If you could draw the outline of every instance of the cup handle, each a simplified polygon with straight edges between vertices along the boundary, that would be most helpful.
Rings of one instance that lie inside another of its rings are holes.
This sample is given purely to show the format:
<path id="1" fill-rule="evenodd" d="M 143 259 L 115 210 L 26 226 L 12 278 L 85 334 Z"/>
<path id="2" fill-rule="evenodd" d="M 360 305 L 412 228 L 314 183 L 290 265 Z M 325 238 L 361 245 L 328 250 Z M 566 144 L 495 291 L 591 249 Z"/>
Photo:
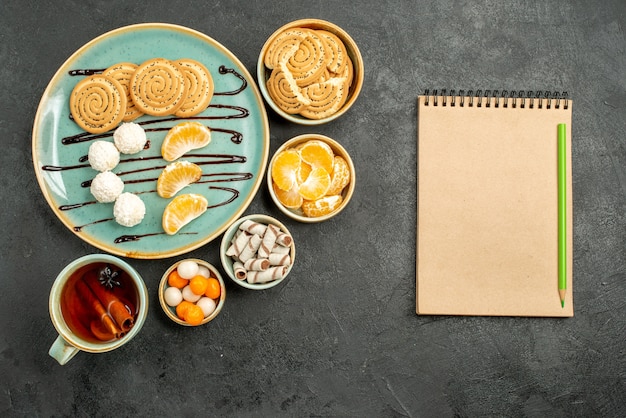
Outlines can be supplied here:
<path id="1" fill-rule="evenodd" d="M 80 350 L 74 346 L 70 344 L 63 338 L 59 335 L 55 341 L 52 345 L 49 350 L 49 355 L 57 360 L 60 365 L 63 365 L 70 361 L 78 352 Z"/>

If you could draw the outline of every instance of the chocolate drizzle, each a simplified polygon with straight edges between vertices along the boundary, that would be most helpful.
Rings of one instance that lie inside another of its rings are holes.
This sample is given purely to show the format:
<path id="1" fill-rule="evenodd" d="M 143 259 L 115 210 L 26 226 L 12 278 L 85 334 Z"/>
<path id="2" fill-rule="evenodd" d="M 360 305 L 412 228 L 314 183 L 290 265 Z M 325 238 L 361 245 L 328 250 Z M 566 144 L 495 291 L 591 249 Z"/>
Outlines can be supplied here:
<path id="1" fill-rule="evenodd" d="M 119 244 L 127 242 L 138 241 L 142 238 L 147 237 L 163 235 L 166 235 L 165 232 L 155 232 L 157 233 L 136 234 L 122 235 L 114 239 L 114 244 Z M 196 235 L 198 232 L 188 232 L 186 233 L 180 233 L 180 235 Z"/>
<path id="2" fill-rule="evenodd" d="M 239 89 L 229 92 L 215 93 L 213 94 L 219 96 L 222 95 L 235 95 L 239 93 L 244 90 L 247 86 L 247 82 L 244 77 L 235 71 L 234 69 L 228 68 L 223 65 L 221 65 L 218 70 L 221 75 L 222 73 L 222 75 L 231 73 L 240 79 L 242 83 L 241 87 Z"/>
<path id="3" fill-rule="evenodd" d="M 230 96 L 238 94 L 247 88 L 247 82 L 245 78 L 235 70 L 224 65 L 220 65 L 218 69 L 219 74 L 224 75 L 231 74 L 240 79 L 242 85 L 237 89 L 232 91 L 222 92 L 214 92 L 214 96 L 222 96 L 226 95 Z M 76 69 L 68 71 L 69 76 L 90 76 L 95 74 L 99 74 L 105 71 L 107 69 Z"/>
<path id="4" fill-rule="evenodd" d="M 227 135 L 233 144 L 241 144 L 245 137 L 240 131 L 213 126 L 212 121 L 242 119 L 250 116 L 250 110 L 240 106 L 215 103 L 208 106 L 209 115 L 197 116 L 185 118 L 170 117 L 154 118 L 136 122 L 143 127 L 147 134 L 169 131 L 173 125 L 186 120 L 196 120 L 206 124 L 212 132 Z M 203 173 L 201 179 L 194 184 L 208 184 L 208 189 L 227 193 L 221 202 L 209 205 L 206 209 L 212 209 L 228 205 L 238 199 L 240 191 L 235 188 L 210 185 L 215 183 L 247 181 L 255 177 L 252 172 L 224 171 L 213 173 Z M 130 163 L 145 162 L 140 167 L 115 173 L 127 184 L 154 183 L 153 189 L 135 192 L 137 194 L 156 193 L 156 182 L 159 176 L 150 176 L 149 178 L 133 179 L 133 174 L 164 169 L 167 165 L 160 156 L 154 156 L 125 158 L 120 161 L 118 168 Z M 183 157 L 199 165 L 216 165 L 240 163 L 247 163 L 247 158 L 241 155 L 198 153 L 188 153 Z M 67 146 L 103 139 L 110 139 L 113 135 L 113 131 L 100 134 L 92 134 L 84 132 L 60 139 L 61 144 Z M 241 82 L 241 86 L 231 91 L 215 92 L 213 96 L 236 96 L 248 87 L 248 81 L 234 69 L 221 65 L 218 70 L 220 75 L 237 77 Z M 65 165 L 43 165 L 40 170 L 50 172 L 58 172 L 89 168 L 88 155 L 83 155 L 78 158 L 77 164 Z M 116 244 L 138 241 L 145 238 L 166 235 L 163 231 L 138 234 L 127 234 L 119 236 L 112 241 Z M 95 200 L 82 202 L 70 203 L 58 206 L 59 211 L 69 211 L 100 203 Z M 116 221 L 112 216 L 72 227 L 78 233 L 91 226 Z M 107 69 L 76 69 L 68 71 L 69 76 L 88 76 L 101 73 Z M 92 179 L 86 179 L 80 182 L 80 187 L 88 189 L 91 185 Z M 200 232 L 180 232 L 179 235 L 196 235 Z M 150 149 L 152 142 L 148 141 L 144 149 Z"/>

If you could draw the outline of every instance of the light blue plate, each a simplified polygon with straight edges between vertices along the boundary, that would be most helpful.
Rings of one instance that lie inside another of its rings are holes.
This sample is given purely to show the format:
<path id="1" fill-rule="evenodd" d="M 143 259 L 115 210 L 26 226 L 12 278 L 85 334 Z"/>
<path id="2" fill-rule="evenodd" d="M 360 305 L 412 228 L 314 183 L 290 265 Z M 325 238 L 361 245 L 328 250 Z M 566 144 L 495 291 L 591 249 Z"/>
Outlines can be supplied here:
<path id="1" fill-rule="evenodd" d="M 191 251 L 213 240 L 244 212 L 254 197 L 262 181 L 269 154 L 269 127 L 262 99 L 254 80 L 238 59 L 222 45 L 204 34 L 184 27 L 167 24 L 152 23 L 127 26 L 101 35 L 80 48 L 57 71 L 43 94 L 35 119 L 33 131 L 33 160 L 37 178 L 44 195 L 57 217 L 79 237 L 94 246 L 110 253 L 127 257 L 153 259 L 170 257 Z M 113 203 L 97 203 L 89 191 L 88 183 L 97 174 L 85 159 L 90 145 L 96 139 L 112 141 L 112 132 L 101 135 L 87 134 L 70 119 L 69 97 L 74 85 L 85 76 L 74 73 L 78 70 L 101 70 L 121 61 L 139 64 L 156 56 L 169 59 L 192 58 L 204 64 L 212 74 L 215 86 L 215 93 L 208 109 L 198 115 L 204 119 L 161 118 L 144 115 L 133 122 L 142 124 L 147 133 L 150 147 L 135 155 L 123 155 L 120 163 L 114 170 L 125 182 L 125 191 L 138 194 L 146 205 L 147 214 L 139 225 L 129 228 L 117 224 L 113 217 Z M 202 179 L 178 193 L 196 193 L 204 195 L 210 204 L 208 210 L 172 236 L 166 235 L 161 226 L 163 210 L 170 200 L 159 197 L 156 192 L 156 180 L 167 162 L 160 157 L 161 144 L 169 128 L 185 120 L 199 120 L 212 130 L 212 142 L 203 149 L 192 151 L 181 158 L 199 164 L 203 171 Z"/>

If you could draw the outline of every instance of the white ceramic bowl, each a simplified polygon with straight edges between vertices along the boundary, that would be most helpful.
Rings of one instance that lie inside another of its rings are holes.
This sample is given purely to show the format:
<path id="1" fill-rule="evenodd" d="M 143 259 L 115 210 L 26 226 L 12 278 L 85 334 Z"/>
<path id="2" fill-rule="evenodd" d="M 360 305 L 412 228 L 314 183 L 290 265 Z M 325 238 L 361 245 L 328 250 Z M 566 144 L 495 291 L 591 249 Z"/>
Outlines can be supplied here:
<path id="1" fill-rule="evenodd" d="M 364 76 L 364 68 L 362 56 L 357 45 L 347 32 L 338 26 L 328 21 L 317 19 L 301 19 L 286 24 L 275 31 L 268 39 L 262 48 L 257 63 L 257 81 L 262 94 L 269 106 L 278 114 L 285 119 L 292 122 L 303 125 L 319 125 L 327 123 L 338 118 L 348 111 L 355 102 L 362 88 Z M 264 60 L 265 54 L 273 37 L 279 33 L 285 30 L 300 27 L 318 30 L 319 29 L 328 31 L 336 35 L 343 42 L 352 61 L 354 69 L 354 75 L 347 100 L 337 112 L 323 119 L 309 119 L 297 114 L 290 114 L 280 109 L 272 99 L 267 89 L 266 83 L 270 76 L 271 72 L 264 64 Z"/>
<path id="2" fill-rule="evenodd" d="M 350 156 L 343 146 L 333 139 L 323 135 L 317 134 L 303 134 L 290 139 L 277 149 L 270 161 L 267 172 L 267 184 L 270 195 L 279 210 L 291 218 L 304 223 L 315 223 L 327 220 L 337 215 L 347 206 L 353 195 L 356 182 L 355 168 Z M 350 171 L 350 183 L 342 190 L 341 194 L 343 199 L 340 205 L 333 211 L 325 215 L 314 217 L 309 217 L 304 214 L 301 209 L 292 209 L 283 205 L 278 198 L 272 186 L 272 166 L 278 154 L 287 149 L 294 149 L 310 140 L 319 140 L 329 145 L 333 151 L 334 154 L 343 157 L 347 163 Z"/>
<path id="3" fill-rule="evenodd" d="M 226 296 L 226 288 L 222 277 L 217 268 L 204 260 L 190 258 L 190 259 L 181 260 L 172 265 L 163 275 L 158 289 L 159 299 L 162 308 L 166 315 L 173 321 L 180 325 L 187 326 L 193 326 L 177 316 L 175 307 L 170 306 L 166 303 L 164 295 L 166 289 L 169 287 L 168 282 L 168 277 L 171 272 L 176 269 L 181 262 L 186 261 L 194 261 L 199 265 L 208 268 L 210 275 L 219 281 L 221 289 L 219 298 L 216 302 L 216 308 L 211 314 L 204 318 L 200 325 L 203 325 L 213 320 L 220 312 L 225 302 Z"/>
<path id="4" fill-rule="evenodd" d="M 291 270 L 295 260 L 295 241 L 286 226 L 276 219 L 267 215 L 257 214 L 253 214 L 241 218 L 232 224 L 225 233 L 222 239 L 220 249 L 220 256 L 223 268 L 227 275 L 231 278 L 233 282 L 247 289 L 262 290 L 271 288 L 281 283 L 287 276 Z M 276 226 L 283 232 L 291 236 L 292 241 L 289 247 L 290 264 L 286 267 L 286 271 L 282 278 L 262 283 L 251 283 L 244 279 L 238 279 L 235 274 L 233 267 L 235 260 L 230 256 L 226 254 L 231 245 L 236 232 L 241 224 L 247 220 L 251 220 L 265 225 L 272 224 Z"/>

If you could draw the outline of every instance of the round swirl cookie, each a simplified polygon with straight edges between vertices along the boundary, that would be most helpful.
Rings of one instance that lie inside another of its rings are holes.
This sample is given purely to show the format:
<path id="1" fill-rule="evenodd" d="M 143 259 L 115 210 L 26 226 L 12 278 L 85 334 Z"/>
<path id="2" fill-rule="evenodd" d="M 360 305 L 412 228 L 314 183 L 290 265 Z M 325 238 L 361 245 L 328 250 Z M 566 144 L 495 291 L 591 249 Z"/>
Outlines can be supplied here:
<path id="1" fill-rule="evenodd" d="M 325 41 L 314 30 L 307 30 L 307 36 L 302 40 L 293 54 L 284 61 L 284 65 L 287 71 L 291 73 L 298 86 L 305 86 L 310 84 L 322 76 L 331 57 L 327 54 L 326 50 L 328 49 L 325 45 Z"/>
<path id="2" fill-rule="evenodd" d="M 268 69 L 273 69 L 279 66 L 281 62 L 285 62 L 289 57 L 293 55 L 298 48 L 303 39 L 307 36 L 307 30 L 302 28 L 293 28 L 280 32 L 269 41 L 269 45 L 264 57 L 264 64 Z"/>
<path id="3" fill-rule="evenodd" d="M 124 89 L 118 81 L 110 77 L 98 74 L 87 77 L 78 82 L 75 86 L 70 95 L 70 111 L 73 119 L 80 127 L 86 131 L 94 134 L 106 132 L 116 127 L 123 119 L 126 111 L 127 101 Z"/>
<path id="4" fill-rule="evenodd" d="M 208 69 L 201 63 L 192 59 L 179 59 L 174 62 L 179 66 L 184 77 L 185 91 L 185 98 L 183 104 L 174 114 L 179 117 L 188 117 L 196 115 L 207 108 L 213 96 L 214 90 L 214 83 L 211 75 Z"/>
<path id="5" fill-rule="evenodd" d="M 301 92 L 293 77 L 288 71 L 284 71 L 279 68 L 273 70 L 267 82 L 267 91 L 274 102 L 285 112 L 289 114 L 297 114 L 304 110 L 310 104 L 310 100 L 305 97 Z"/>
<path id="6" fill-rule="evenodd" d="M 154 58 L 143 62 L 135 71 L 130 81 L 130 93 L 133 103 L 145 114 L 156 116 L 161 116 L 173 114 L 180 109 L 185 100 L 185 78 L 180 68 L 180 66 L 169 60 L 162 58 Z"/>
<path id="7" fill-rule="evenodd" d="M 115 64 L 108 68 L 103 73 L 103 75 L 110 77 L 118 81 L 123 88 L 126 96 L 127 102 L 126 111 L 123 120 L 125 122 L 129 122 L 139 117 L 143 114 L 135 105 L 130 94 L 130 81 L 135 71 L 138 66 L 133 63 L 123 62 Z"/>

